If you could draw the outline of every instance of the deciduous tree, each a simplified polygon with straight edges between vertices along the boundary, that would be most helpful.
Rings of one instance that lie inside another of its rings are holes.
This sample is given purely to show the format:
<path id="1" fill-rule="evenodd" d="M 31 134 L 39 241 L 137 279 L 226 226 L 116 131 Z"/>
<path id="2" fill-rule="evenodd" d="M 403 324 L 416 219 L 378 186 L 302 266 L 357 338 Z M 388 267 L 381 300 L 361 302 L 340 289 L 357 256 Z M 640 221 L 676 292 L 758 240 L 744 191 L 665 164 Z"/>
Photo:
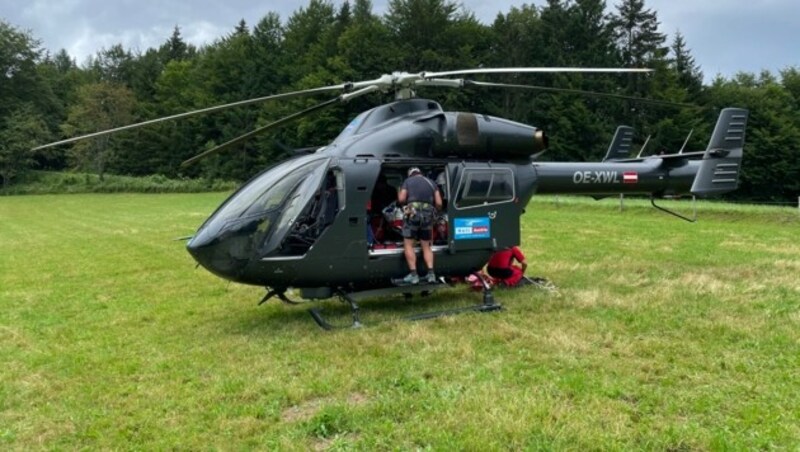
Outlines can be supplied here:
<path id="1" fill-rule="evenodd" d="M 69 111 L 67 120 L 63 127 L 65 134 L 70 135 L 84 134 L 100 130 L 104 130 L 131 123 L 134 118 L 133 113 L 137 102 L 132 91 L 123 85 L 107 82 L 99 82 L 83 86 L 80 91 L 78 103 L 72 106 Z M 109 164 L 122 149 L 126 134 L 119 135 L 107 135 L 97 138 L 77 142 L 72 145 L 69 154 L 76 169 L 94 171 L 103 179 Z"/>
<path id="2" fill-rule="evenodd" d="M 49 136 L 44 120 L 34 109 L 31 105 L 22 105 L 7 115 L 0 127 L 0 179 L 2 179 L 2 187 L 6 188 L 14 178 L 28 170 L 34 162 L 34 155 L 32 148 L 38 144 L 46 141 Z"/>

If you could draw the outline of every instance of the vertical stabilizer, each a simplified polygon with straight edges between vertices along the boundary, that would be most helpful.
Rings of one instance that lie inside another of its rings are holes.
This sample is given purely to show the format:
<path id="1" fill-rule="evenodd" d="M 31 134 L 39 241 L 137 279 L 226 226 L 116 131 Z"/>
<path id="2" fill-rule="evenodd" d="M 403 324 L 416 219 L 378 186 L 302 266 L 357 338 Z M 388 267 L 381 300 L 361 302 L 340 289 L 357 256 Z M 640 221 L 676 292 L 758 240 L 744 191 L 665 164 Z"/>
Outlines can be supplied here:
<path id="1" fill-rule="evenodd" d="M 703 197 L 726 193 L 734 190 L 738 187 L 748 113 L 746 109 L 728 108 L 721 111 L 718 121 L 712 135 L 691 189 L 692 194 Z"/>
<path id="2" fill-rule="evenodd" d="M 606 155 L 603 160 L 604 162 L 610 160 L 618 160 L 628 158 L 631 152 L 634 133 L 634 128 L 627 126 L 619 126 L 617 129 L 609 147 Z"/>

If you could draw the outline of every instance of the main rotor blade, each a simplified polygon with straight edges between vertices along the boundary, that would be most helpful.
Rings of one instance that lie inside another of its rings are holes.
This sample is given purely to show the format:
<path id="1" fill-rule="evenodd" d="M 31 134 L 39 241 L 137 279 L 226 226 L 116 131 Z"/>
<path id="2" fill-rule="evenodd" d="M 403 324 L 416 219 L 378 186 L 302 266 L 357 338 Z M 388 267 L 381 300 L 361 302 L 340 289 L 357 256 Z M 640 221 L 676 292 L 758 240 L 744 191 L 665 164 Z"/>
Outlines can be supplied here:
<path id="1" fill-rule="evenodd" d="M 618 94 L 589 91 L 575 89 L 548 87 L 533 85 L 508 84 L 500 83 L 483 82 L 468 80 L 464 80 L 464 86 L 475 86 L 504 88 L 521 89 L 536 91 L 560 93 L 573 94 L 586 96 L 610 98 L 634 101 L 641 103 L 674 107 L 695 108 L 703 108 L 692 104 L 645 98 Z"/>
<path id="2" fill-rule="evenodd" d="M 426 72 L 422 74 L 425 79 L 440 77 L 446 77 L 458 75 L 481 74 L 501 74 L 524 73 L 645 73 L 652 72 L 652 69 L 642 68 L 589 68 L 567 67 L 518 67 L 514 68 L 482 68 L 440 72 Z"/>
<path id="3" fill-rule="evenodd" d="M 242 106 L 279 99 L 287 99 L 295 97 L 348 89 L 353 84 L 341 84 L 279 94 L 250 99 L 206 108 L 159 118 L 106 130 L 67 139 L 39 146 L 31 150 L 38 150 L 78 141 L 85 139 L 97 137 L 167 121 L 218 111 L 230 108 Z"/>
<path id="4" fill-rule="evenodd" d="M 244 134 L 231 140 L 199 154 L 183 162 L 180 166 L 186 167 L 204 158 L 240 144 L 254 136 L 276 128 L 290 122 L 334 104 L 342 101 L 341 95 L 337 97 L 303 110 L 277 120 L 271 123 Z"/>
<path id="5" fill-rule="evenodd" d="M 292 121 L 339 102 L 346 102 L 350 100 L 378 90 L 381 87 L 377 85 L 371 85 L 362 88 L 356 91 L 345 93 L 337 97 L 285 117 L 240 136 L 182 162 L 181 166 L 186 167 L 201 159 L 213 154 L 237 145 L 256 135 L 284 125 Z"/>

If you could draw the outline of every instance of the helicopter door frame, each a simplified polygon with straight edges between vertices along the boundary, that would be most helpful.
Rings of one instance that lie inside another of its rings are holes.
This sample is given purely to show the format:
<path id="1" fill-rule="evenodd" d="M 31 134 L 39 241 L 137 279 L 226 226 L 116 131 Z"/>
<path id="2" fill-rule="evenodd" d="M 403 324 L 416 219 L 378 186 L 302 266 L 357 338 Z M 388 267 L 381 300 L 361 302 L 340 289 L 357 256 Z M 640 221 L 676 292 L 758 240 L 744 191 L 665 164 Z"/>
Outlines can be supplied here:
<path id="1" fill-rule="evenodd" d="M 470 250 L 495 250 L 520 244 L 520 220 L 516 179 L 514 165 L 483 162 L 463 162 L 447 164 L 449 186 L 448 191 L 449 245 L 451 252 Z"/>
<path id="2" fill-rule="evenodd" d="M 325 162 L 325 167 L 315 179 L 310 180 L 304 191 L 300 189 L 291 199 L 297 199 L 292 208 L 284 207 L 284 211 L 278 219 L 277 223 L 286 225 L 283 231 L 278 231 L 264 244 L 264 248 L 275 249 L 276 245 L 281 248 L 281 252 L 277 255 L 261 258 L 265 261 L 269 260 L 296 259 L 302 258 L 316 245 L 326 232 L 335 222 L 341 211 L 345 210 L 346 202 L 344 194 L 345 174 L 336 160 L 329 162 Z M 291 244 L 287 248 L 287 240 Z"/>

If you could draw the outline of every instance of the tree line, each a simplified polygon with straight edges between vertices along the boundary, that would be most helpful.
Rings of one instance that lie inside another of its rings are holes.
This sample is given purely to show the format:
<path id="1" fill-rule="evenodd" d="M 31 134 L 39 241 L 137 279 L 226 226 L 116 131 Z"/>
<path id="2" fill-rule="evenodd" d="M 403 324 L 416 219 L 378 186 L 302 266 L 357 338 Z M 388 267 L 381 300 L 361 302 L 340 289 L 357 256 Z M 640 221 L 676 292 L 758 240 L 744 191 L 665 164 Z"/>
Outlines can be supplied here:
<path id="1" fill-rule="evenodd" d="M 30 169 L 91 171 L 101 175 L 112 174 L 245 180 L 263 168 L 291 154 L 293 148 L 327 144 L 357 113 L 389 100 L 385 95 L 373 94 L 305 118 L 271 134 L 252 139 L 240 147 L 186 169 L 179 166 L 183 160 L 269 122 L 321 101 L 312 97 L 236 108 L 34 152 L 35 145 L 63 138 L 214 105 L 283 92 L 374 78 L 389 71 L 437 71 L 477 67 L 566 66 L 593 67 L 646 67 L 656 70 L 651 75 L 542 74 L 492 77 L 492 81 L 642 97 L 694 105 L 670 107 L 614 98 L 561 93 L 474 88 L 461 90 L 423 88 L 417 95 L 438 100 L 446 110 L 492 114 L 541 127 L 549 133 L 551 146 L 544 158 L 563 160 L 601 159 L 618 124 L 635 126 L 641 142 L 650 135 L 644 155 L 665 151 L 703 150 L 721 107 L 743 107 L 751 110 L 741 188 L 730 197 L 754 200 L 795 200 L 800 192 L 800 160 L 794 154 L 800 147 L 800 71 L 790 67 L 776 75 L 766 71 L 759 74 L 742 73 L 704 85 L 702 72 L 680 32 L 669 39 L 659 28 L 657 12 L 645 6 L 645 0 L 623 0 L 609 8 L 604 0 L 548 0 L 543 6 L 523 5 L 498 14 L 491 24 L 480 23 L 473 13 L 451 0 L 390 0 L 386 14 L 375 15 L 370 0 L 356 0 L 336 6 L 325 0 L 311 0 L 284 20 L 272 11 L 252 25 L 242 20 L 230 33 L 201 48 L 186 43 L 178 26 L 160 47 L 137 52 L 116 44 L 79 64 L 63 49 L 51 55 L 31 33 L 0 19 L 0 177 L 4 188 Z"/>

